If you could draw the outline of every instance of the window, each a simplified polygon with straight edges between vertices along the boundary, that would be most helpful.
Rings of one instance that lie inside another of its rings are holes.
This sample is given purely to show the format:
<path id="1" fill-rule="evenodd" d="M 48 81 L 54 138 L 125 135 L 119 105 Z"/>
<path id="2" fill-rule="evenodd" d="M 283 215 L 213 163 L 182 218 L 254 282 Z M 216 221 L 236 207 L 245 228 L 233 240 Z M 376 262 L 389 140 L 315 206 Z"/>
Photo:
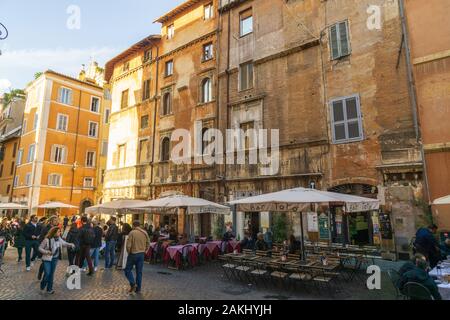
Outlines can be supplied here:
<path id="1" fill-rule="evenodd" d="M 22 164 L 23 150 L 24 149 L 20 149 L 18 150 L 17 161 L 17 166 L 21 165 Z"/>
<path id="2" fill-rule="evenodd" d="M 118 154 L 117 158 L 118 162 L 117 163 L 119 168 L 125 167 L 126 161 L 126 144 L 124 144 L 118 146 Z"/>
<path id="3" fill-rule="evenodd" d="M 329 32 L 330 41 L 331 59 L 333 60 L 338 59 L 342 57 L 348 56 L 350 53 L 350 44 L 348 28 L 348 22 L 344 21 L 336 24 L 330 27 Z"/>
<path id="4" fill-rule="evenodd" d="M 93 188 L 94 186 L 94 179 L 91 177 L 85 177 L 84 180 L 83 184 L 84 188 Z"/>
<path id="5" fill-rule="evenodd" d="M 91 151 L 88 151 L 86 155 L 86 167 L 92 168 L 95 167 L 95 152 Z"/>
<path id="6" fill-rule="evenodd" d="M 143 84 L 143 90 L 142 88 L 143 95 L 142 100 L 146 100 L 150 98 L 150 79 L 146 80 L 145 80 Z"/>
<path id="7" fill-rule="evenodd" d="M 88 136 L 96 138 L 98 135 L 98 123 L 94 122 L 89 122 L 89 129 Z"/>
<path id="8" fill-rule="evenodd" d="M 27 173 L 25 177 L 25 185 L 27 186 L 31 186 L 31 173 Z"/>
<path id="9" fill-rule="evenodd" d="M 106 110 L 105 108 L 104 123 L 107 124 L 109 123 L 110 114 L 110 110 L 108 107 Z"/>
<path id="10" fill-rule="evenodd" d="M 108 142 L 107 140 L 103 140 L 102 143 L 102 150 L 101 155 L 103 156 L 107 156 L 108 154 Z"/>
<path id="11" fill-rule="evenodd" d="M 14 180 L 13 184 L 14 188 L 18 187 L 19 183 L 19 176 L 15 176 L 14 179 Z"/>
<path id="12" fill-rule="evenodd" d="M 128 103 L 129 91 L 128 89 L 122 92 L 121 101 L 121 109 L 127 108 L 128 107 Z"/>
<path id="13" fill-rule="evenodd" d="M 212 3 L 211 3 L 204 6 L 204 20 L 208 20 L 212 18 L 213 18 L 213 13 L 214 15 L 213 8 L 214 8 Z"/>
<path id="14" fill-rule="evenodd" d="M 35 144 L 33 144 L 29 146 L 29 149 L 27 161 L 29 163 L 33 161 L 34 160 L 35 152 Z"/>
<path id="15" fill-rule="evenodd" d="M 332 101 L 331 105 L 333 140 L 334 143 L 342 143 L 355 141 L 359 141 L 363 139 L 363 130 L 359 96 L 350 96 L 352 97 L 340 98 Z"/>
<path id="16" fill-rule="evenodd" d="M 127 62 L 125 62 L 122 66 L 122 72 L 126 72 L 129 71 L 130 67 L 130 64 L 128 60 Z"/>
<path id="17" fill-rule="evenodd" d="M 201 84 L 201 102 L 203 103 L 207 103 L 212 101 L 212 82 L 210 78 L 207 78 L 203 80 Z"/>
<path id="18" fill-rule="evenodd" d="M 50 174 L 48 177 L 48 184 L 49 186 L 60 187 L 61 185 L 62 179 L 62 175 L 58 174 Z"/>
<path id="19" fill-rule="evenodd" d="M 241 91 L 246 90 L 253 88 L 253 83 L 254 73 L 253 62 L 251 62 L 240 65 L 239 72 L 239 77 L 240 89 Z"/>
<path id="20" fill-rule="evenodd" d="M 99 113 L 100 107 L 100 99 L 97 97 L 92 97 L 91 100 L 91 109 L 90 107 L 91 112 Z"/>
<path id="21" fill-rule="evenodd" d="M 167 39 L 172 39 L 174 37 L 175 33 L 175 29 L 173 23 L 171 26 L 170 24 L 167 28 Z"/>
<path id="22" fill-rule="evenodd" d="M 65 146 L 57 145 L 53 145 L 51 151 L 51 157 L 50 161 L 52 162 L 61 164 L 66 163 L 67 157 L 67 153 L 66 148 Z"/>
<path id="23" fill-rule="evenodd" d="M 162 111 L 162 115 L 168 115 L 172 113 L 172 97 L 170 92 L 166 92 L 163 97 L 163 99 L 162 104 L 163 102 Z"/>
<path id="24" fill-rule="evenodd" d="M 213 59 L 213 44 L 211 43 L 207 44 L 206 43 L 203 47 L 203 52 L 202 61 L 207 61 Z"/>
<path id="25" fill-rule="evenodd" d="M 12 153 L 12 157 L 15 158 L 16 156 L 18 144 L 16 143 L 15 142 L 13 148 Z"/>
<path id="26" fill-rule="evenodd" d="M 164 137 L 161 144 L 161 161 L 169 161 L 170 159 L 170 138 L 168 137 Z"/>
<path id="27" fill-rule="evenodd" d="M 39 117 L 38 113 L 35 113 L 34 117 L 33 130 L 36 130 L 38 126 Z"/>
<path id="28" fill-rule="evenodd" d="M 148 127 L 149 116 L 147 115 L 143 116 L 141 118 L 141 129 L 149 128 Z"/>
<path id="29" fill-rule="evenodd" d="M 143 63 L 148 62 L 152 60 L 152 51 L 150 48 L 148 51 L 147 49 L 144 53 Z"/>
<path id="30" fill-rule="evenodd" d="M 15 163 L 14 160 L 11 164 L 10 171 L 10 175 L 13 175 L 14 173 Z"/>
<path id="31" fill-rule="evenodd" d="M 240 14 L 240 36 L 242 37 L 249 34 L 253 32 L 253 21 L 252 10 L 250 9 L 245 11 Z"/>
<path id="32" fill-rule="evenodd" d="M 141 140 L 139 146 L 139 163 L 144 163 L 148 161 L 148 141 L 146 138 L 145 140 Z"/>
<path id="33" fill-rule="evenodd" d="M 173 74 L 173 60 L 169 60 L 171 61 L 167 61 L 165 65 L 165 75 L 166 77 L 174 75 Z"/>
<path id="34" fill-rule="evenodd" d="M 67 132 L 68 128 L 68 116 L 63 114 L 58 114 L 57 119 L 57 128 L 55 128 L 59 131 Z"/>
<path id="35" fill-rule="evenodd" d="M 72 90 L 71 90 L 67 88 L 60 88 L 59 91 L 59 97 L 58 101 L 61 103 L 69 105 L 73 104 L 72 103 Z"/>

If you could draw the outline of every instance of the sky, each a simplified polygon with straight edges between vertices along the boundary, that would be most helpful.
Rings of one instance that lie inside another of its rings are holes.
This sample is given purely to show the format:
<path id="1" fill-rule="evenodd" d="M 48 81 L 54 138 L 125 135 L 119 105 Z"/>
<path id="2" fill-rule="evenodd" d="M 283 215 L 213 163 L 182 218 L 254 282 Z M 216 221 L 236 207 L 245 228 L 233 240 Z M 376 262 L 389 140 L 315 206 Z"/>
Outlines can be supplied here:
<path id="1" fill-rule="evenodd" d="M 135 43 L 151 34 L 160 34 L 160 24 L 153 21 L 186 0 L 61 0 L 0 0 L 0 23 L 4 25 L 8 32 L 8 38 L 1 40 L 5 34 L 4 29 L 0 28 L 0 95 L 12 88 L 23 88 L 34 79 L 34 74 L 49 69 L 72 76 L 77 76 L 83 64 L 88 65 L 92 58 L 102 66 L 109 60 Z"/>

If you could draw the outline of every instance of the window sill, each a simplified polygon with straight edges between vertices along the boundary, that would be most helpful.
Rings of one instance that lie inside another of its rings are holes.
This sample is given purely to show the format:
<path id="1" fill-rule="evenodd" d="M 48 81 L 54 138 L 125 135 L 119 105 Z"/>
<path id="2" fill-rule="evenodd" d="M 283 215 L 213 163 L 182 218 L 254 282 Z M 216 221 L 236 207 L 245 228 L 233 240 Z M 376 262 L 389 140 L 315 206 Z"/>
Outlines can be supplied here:
<path id="1" fill-rule="evenodd" d="M 206 59 L 202 58 L 201 63 L 206 63 L 214 60 L 214 57 L 213 57 Z"/>
<path id="2" fill-rule="evenodd" d="M 160 119 L 164 118 L 168 118 L 174 116 L 174 114 L 172 113 L 170 114 L 160 115 Z"/>
<path id="3" fill-rule="evenodd" d="M 170 78 L 173 77 L 173 74 L 169 74 L 171 75 L 164 75 L 164 79 Z"/>
<path id="4" fill-rule="evenodd" d="M 343 140 L 337 141 L 333 140 L 332 143 L 334 145 L 341 145 L 354 143 L 361 142 L 365 140 L 365 138 L 354 138 L 356 139 L 347 140 Z"/>
<path id="5" fill-rule="evenodd" d="M 213 100 L 206 102 L 199 102 L 197 103 L 197 107 L 202 107 L 209 104 L 215 103 L 216 101 L 214 98 Z"/>
<path id="6" fill-rule="evenodd" d="M 239 39 L 241 39 L 253 34 L 253 30 L 252 32 L 247 33 L 243 35 L 240 34 Z"/>

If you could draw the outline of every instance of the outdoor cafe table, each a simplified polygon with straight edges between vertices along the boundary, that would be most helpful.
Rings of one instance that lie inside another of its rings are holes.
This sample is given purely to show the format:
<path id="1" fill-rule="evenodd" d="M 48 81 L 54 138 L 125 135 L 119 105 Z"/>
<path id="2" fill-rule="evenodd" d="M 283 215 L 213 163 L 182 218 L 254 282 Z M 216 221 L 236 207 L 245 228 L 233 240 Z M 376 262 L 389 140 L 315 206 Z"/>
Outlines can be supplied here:
<path id="1" fill-rule="evenodd" d="M 146 258 L 150 260 L 152 260 L 153 256 L 155 253 L 158 243 L 156 242 L 152 242 L 151 244 L 150 242 L 150 246 L 149 249 L 146 254 Z"/>
<path id="2" fill-rule="evenodd" d="M 194 267 L 197 263 L 197 259 L 196 258 L 198 254 L 198 244 L 188 244 L 184 245 L 180 245 L 172 246 L 167 247 L 166 252 L 164 258 L 164 262 L 168 264 L 170 260 L 174 261 L 177 268 L 181 268 L 181 262 L 182 254 L 184 253 L 185 255 L 190 254 L 190 258 Z M 190 250 L 187 252 L 183 252 L 185 247 L 190 247 Z"/>
<path id="3" fill-rule="evenodd" d="M 211 241 L 206 243 L 204 248 L 201 249 L 204 254 L 205 258 L 207 258 L 211 257 L 215 259 L 219 255 L 219 251 L 221 250 L 222 241 Z"/>
<path id="4" fill-rule="evenodd" d="M 450 275 L 450 265 L 445 264 L 441 266 L 441 268 L 440 272 L 438 272 L 438 268 L 436 267 L 432 270 L 429 273 L 430 276 L 438 278 L 440 276 L 446 276 Z M 438 284 L 438 288 L 443 300 L 450 300 L 450 284 L 441 283 L 443 284 Z"/>

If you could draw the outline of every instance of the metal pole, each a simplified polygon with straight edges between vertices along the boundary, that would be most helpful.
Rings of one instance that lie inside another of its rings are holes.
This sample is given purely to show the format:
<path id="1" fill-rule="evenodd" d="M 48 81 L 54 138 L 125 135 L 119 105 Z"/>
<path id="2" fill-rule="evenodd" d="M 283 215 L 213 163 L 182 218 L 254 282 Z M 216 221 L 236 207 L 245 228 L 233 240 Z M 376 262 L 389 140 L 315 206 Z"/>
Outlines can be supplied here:
<path id="1" fill-rule="evenodd" d="M 303 216 L 303 212 L 300 212 L 300 216 L 301 230 L 301 253 L 302 251 L 301 259 L 302 261 L 306 261 L 305 247 L 304 242 L 304 233 Z"/>

